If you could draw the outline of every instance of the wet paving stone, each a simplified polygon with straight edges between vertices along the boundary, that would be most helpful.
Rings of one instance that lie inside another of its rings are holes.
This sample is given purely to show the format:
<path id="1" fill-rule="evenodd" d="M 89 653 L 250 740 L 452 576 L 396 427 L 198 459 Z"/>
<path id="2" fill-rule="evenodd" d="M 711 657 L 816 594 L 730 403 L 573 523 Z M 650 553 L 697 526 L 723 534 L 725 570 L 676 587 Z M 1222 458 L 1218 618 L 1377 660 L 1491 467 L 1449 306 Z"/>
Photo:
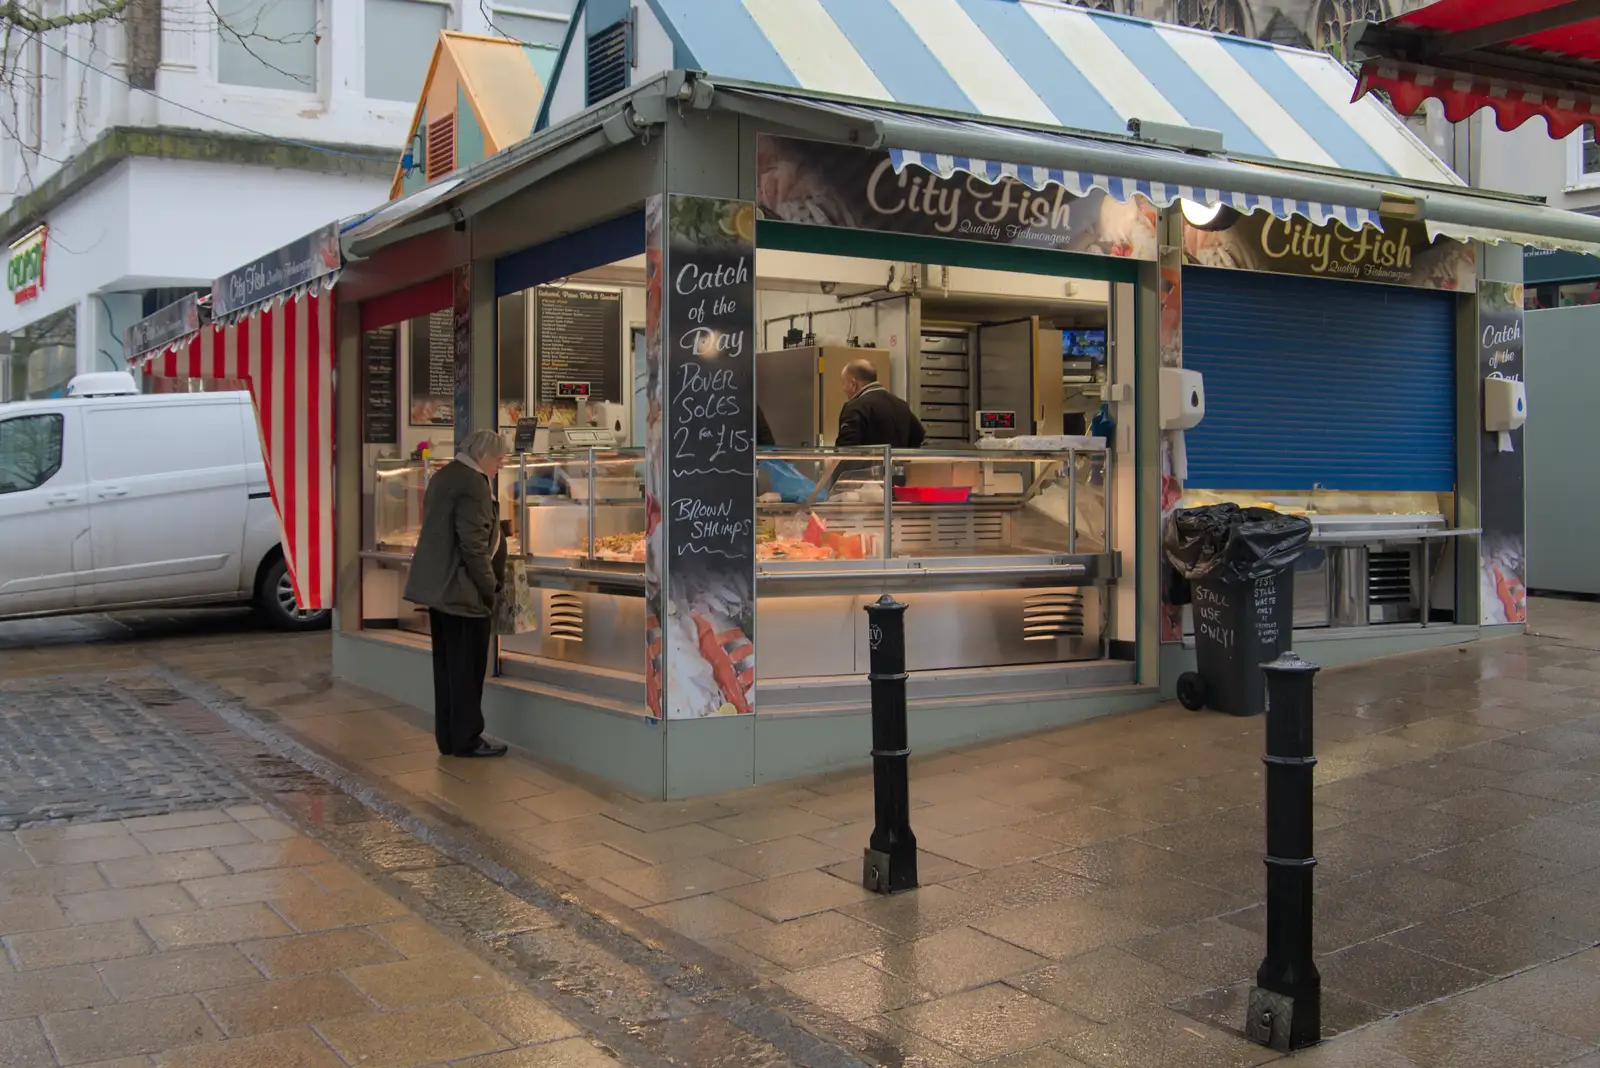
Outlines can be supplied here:
<path id="1" fill-rule="evenodd" d="M 555 926 L 559 922 L 547 912 L 521 899 L 476 871 L 461 865 L 395 873 L 395 879 L 456 923 L 475 935 L 489 939 L 501 939 L 520 933 Z"/>
<path id="2" fill-rule="evenodd" d="M 184 700 L 168 686 L 133 692 L 104 681 L 83 680 L 68 684 L 17 682 L 0 684 L 0 830 L 59 820 L 113 820 L 242 802 L 249 797 L 235 776 L 185 742 L 146 706 L 164 700 Z"/>

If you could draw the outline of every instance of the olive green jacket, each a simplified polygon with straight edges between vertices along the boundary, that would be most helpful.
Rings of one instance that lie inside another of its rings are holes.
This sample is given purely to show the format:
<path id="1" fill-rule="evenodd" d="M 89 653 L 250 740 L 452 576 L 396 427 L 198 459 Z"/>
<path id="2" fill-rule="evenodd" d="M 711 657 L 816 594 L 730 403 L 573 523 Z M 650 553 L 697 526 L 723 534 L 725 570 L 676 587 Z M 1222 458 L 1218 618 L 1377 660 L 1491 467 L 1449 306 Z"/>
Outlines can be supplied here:
<path id="1" fill-rule="evenodd" d="M 451 462 L 432 476 L 425 492 L 421 530 L 403 597 L 410 602 L 451 615 L 482 618 L 492 616 L 498 583 L 492 566 L 499 516 L 487 476 L 459 461 Z"/>

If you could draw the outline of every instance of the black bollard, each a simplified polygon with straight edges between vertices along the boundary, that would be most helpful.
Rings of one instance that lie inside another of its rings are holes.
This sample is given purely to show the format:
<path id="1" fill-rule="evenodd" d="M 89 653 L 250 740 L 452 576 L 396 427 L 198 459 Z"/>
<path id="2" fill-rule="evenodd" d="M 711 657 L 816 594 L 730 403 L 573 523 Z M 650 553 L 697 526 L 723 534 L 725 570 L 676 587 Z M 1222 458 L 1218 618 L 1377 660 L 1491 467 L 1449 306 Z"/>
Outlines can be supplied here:
<path id="1" fill-rule="evenodd" d="M 1319 668 L 1289 652 L 1263 667 L 1266 675 L 1265 812 L 1267 836 L 1266 952 L 1249 995 L 1245 1034 L 1252 1040 L 1285 1053 L 1317 1044 L 1321 1037 L 1320 1012 L 1321 979 L 1313 959 L 1313 766 L 1313 679 Z"/>
<path id="2" fill-rule="evenodd" d="M 918 887 L 916 841 L 909 824 L 908 740 L 904 620 L 906 606 L 886 594 L 865 608 L 869 618 L 869 646 L 874 778 L 875 825 L 864 853 L 864 887 L 876 893 L 890 894 Z"/>

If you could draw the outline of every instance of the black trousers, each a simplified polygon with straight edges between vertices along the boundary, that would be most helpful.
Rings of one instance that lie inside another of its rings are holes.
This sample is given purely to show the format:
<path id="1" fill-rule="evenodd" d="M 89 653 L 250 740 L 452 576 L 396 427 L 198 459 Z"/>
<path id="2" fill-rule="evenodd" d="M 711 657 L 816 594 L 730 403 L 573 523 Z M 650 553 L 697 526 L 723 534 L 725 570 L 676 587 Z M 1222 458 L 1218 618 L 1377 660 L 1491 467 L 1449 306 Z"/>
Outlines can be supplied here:
<path id="1" fill-rule="evenodd" d="M 441 755 L 468 754 L 480 744 L 485 724 L 482 708 L 482 697 L 492 634 L 492 619 L 452 615 L 430 609 L 429 614 L 432 643 L 436 738 Z"/>

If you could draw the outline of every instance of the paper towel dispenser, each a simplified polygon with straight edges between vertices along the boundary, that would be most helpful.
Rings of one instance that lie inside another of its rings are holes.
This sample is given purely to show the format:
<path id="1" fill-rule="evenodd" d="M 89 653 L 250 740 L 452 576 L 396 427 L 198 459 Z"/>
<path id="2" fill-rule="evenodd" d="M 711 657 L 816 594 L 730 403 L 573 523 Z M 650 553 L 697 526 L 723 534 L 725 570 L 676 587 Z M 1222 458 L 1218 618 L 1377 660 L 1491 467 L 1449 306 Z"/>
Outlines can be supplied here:
<path id="1" fill-rule="evenodd" d="M 1525 385 L 1523 381 L 1504 378 L 1489 378 L 1484 381 L 1484 429 L 1488 432 L 1507 432 L 1522 428 L 1526 421 L 1526 402 Z"/>
<path id="2" fill-rule="evenodd" d="M 1206 408 L 1203 377 L 1199 371 L 1179 368 L 1163 368 L 1160 373 L 1160 397 L 1159 414 L 1161 428 L 1165 430 L 1185 430 L 1196 426 L 1204 417 Z"/>

